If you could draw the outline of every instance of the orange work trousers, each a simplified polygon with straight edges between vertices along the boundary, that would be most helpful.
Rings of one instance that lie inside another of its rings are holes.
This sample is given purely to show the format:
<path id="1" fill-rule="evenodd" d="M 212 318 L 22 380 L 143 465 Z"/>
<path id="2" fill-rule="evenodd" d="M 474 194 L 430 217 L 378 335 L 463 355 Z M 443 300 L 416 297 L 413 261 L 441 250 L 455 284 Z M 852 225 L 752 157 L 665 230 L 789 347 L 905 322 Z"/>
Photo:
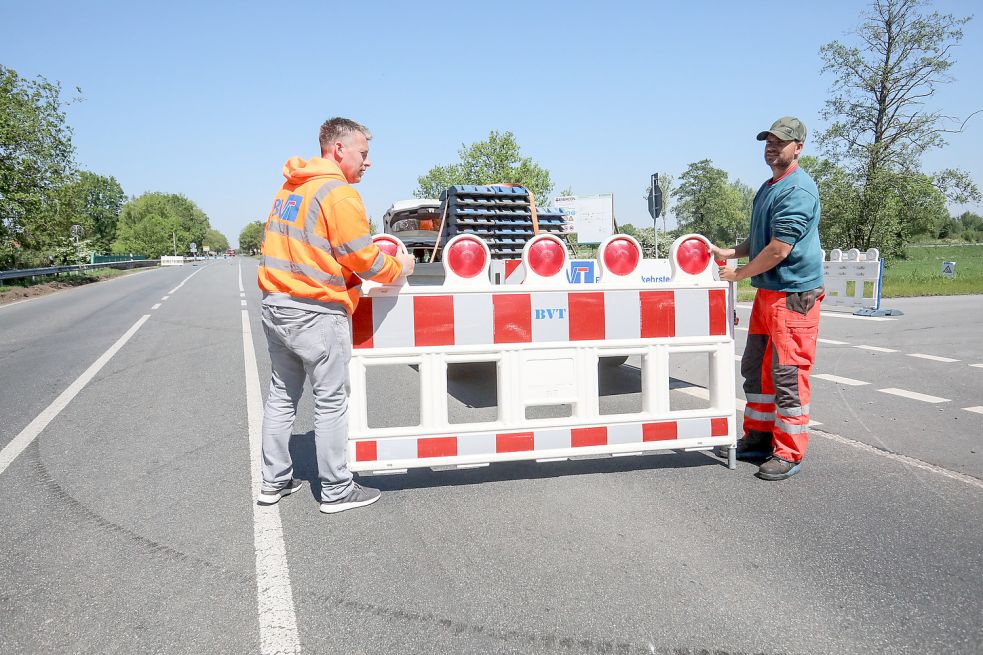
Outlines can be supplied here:
<path id="1" fill-rule="evenodd" d="M 744 437 L 753 443 L 772 444 L 775 456 L 794 462 L 801 461 L 807 451 L 810 395 L 809 375 L 815 360 L 821 301 L 824 296 L 824 288 L 795 293 L 757 289 L 751 313 L 748 337 L 741 364 L 746 400 L 743 425 Z"/>

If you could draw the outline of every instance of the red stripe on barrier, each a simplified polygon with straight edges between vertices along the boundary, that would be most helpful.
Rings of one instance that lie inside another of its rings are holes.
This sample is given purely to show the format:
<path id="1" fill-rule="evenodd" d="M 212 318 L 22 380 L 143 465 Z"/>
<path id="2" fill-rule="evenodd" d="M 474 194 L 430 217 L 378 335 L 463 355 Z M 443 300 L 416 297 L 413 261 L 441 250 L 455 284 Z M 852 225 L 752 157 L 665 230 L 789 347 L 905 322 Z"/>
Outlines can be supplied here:
<path id="1" fill-rule="evenodd" d="M 568 293 L 569 322 L 569 337 L 570 341 L 583 340 L 603 340 L 605 336 L 605 305 L 603 293 Z"/>
<path id="2" fill-rule="evenodd" d="M 675 318 L 674 295 L 673 291 L 639 291 L 641 310 L 641 338 L 675 337 Z"/>
<path id="3" fill-rule="evenodd" d="M 531 431 L 522 433 L 502 434 L 496 434 L 496 453 L 518 452 L 523 451 L 530 451 L 534 450 L 534 435 Z"/>
<path id="4" fill-rule="evenodd" d="M 364 297 L 359 301 L 352 318 L 353 348 L 373 348 L 373 328 L 372 299 L 368 297 Z"/>
<path id="5" fill-rule="evenodd" d="M 647 423 L 642 425 L 643 430 L 643 442 L 667 440 L 673 440 L 677 439 L 677 426 L 676 422 L 664 422 L 660 423 Z"/>
<path id="6" fill-rule="evenodd" d="M 355 460 L 358 462 L 373 461 L 377 460 L 377 441 L 359 441 L 355 443 Z"/>
<path id="7" fill-rule="evenodd" d="M 722 289 L 709 290 L 709 333 L 714 336 L 719 335 L 726 335 L 728 332 L 727 319 L 727 291 Z"/>
<path id="8" fill-rule="evenodd" d="M 711 421 L 711 436 L 717 437 L 718 436 L 726 436 L 728 433 L 728 418 L 713 418 Z"/>
<path id="9" fill-rule="evenodd" d="M 451 345 L 455 344 L 454 319 L 454 307 L 453 296 L 417 296 L 413 298 L 414 324 L 415 347 L 430 346 Z"/>
<path id="10" fill-rule="evenodd" d="M 495 294 L 492 296 L 494 319 L 494 343 L 526 343 L 531 342 L 531 299 L 529 294 Z"/>
<path id="11" fill-rule="evenodd" d="M 571 429 L 571 447 L 600 446 L 607 445 L 608 440 L 607 435 L 607 428 L 603 426 L 598 427 L 586 428 L 575 428 Z"/>
<path id="12" fill-rule="evenodd" d="M 505 277 L 508 278 L 521 264 L 523 260 L 505 260 Z"/>
<path id="13" fill-rule="evenodd" d="M 457 456 L 458 452 L 457 445 L 457 437 L 446 437 L 422 438 L 417 440 L 418 454 L 418 458 L 439 457 L 448 457 Z"/>

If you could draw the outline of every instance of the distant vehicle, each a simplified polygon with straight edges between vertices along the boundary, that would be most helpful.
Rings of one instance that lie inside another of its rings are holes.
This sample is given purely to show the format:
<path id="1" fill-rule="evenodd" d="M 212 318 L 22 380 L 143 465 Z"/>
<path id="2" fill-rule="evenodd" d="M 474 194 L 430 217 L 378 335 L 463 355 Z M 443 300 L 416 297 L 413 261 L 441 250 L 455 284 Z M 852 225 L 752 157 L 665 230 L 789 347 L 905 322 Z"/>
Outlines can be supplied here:
<path id="1" fill-rule="evenodd" d="M 226 256 L 228 257 L 232 257 L 236 256 L 236 250 L 231 248 L 226 251 Z"/>

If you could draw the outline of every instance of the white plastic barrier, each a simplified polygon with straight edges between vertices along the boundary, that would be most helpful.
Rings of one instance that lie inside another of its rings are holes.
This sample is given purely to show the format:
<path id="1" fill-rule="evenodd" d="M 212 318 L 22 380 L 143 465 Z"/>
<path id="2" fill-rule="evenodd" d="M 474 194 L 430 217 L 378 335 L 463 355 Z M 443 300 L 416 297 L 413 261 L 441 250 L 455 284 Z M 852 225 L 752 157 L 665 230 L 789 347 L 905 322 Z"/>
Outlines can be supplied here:
<path id="1" fill-rule="evenodd" d="M 160 261 L 160 266 L 180 266 L 184 264 L 185 257 L 181 256 L 161 256 Z"/>
<path id="2" fill-rule="evenodd" d="M 839 249 L 831 250 L 828 257 L 823 252 L 826 295 L 821 307 L 825 310 L 852 312 L 861 309 L 877 310 L 880 306 L 881 296 L 881 281 L 883 273 L 883 260 L 879 258 L 878 250 L 872 248 L 863 253 L 854 248 L 844 252 Z"/>
<path id="3" fill-rule="evenodd" d="M 590 286 L 572 285 L 565 279 L 568 262 L 565 246 L 553 235 L 541 235 L 528 242 L 522 254 L 525 280 L 521 286 L 491 284 L 489 277 L 490 254 L 487 245 L 474 235 L 460 235 L 448 241 L 443 254 L 445 277 L 442 286 L 369 286 L 354 315 L 349 424 L 349 467 L 354 471 L 378 474 L 403 472 L 412 467 L 465 468 L 512 460 L 553 460 L 587 456 L 613 456 L 661 450 L 702 450 L 735 443 L 734 344 L 728 320 L 732 312 L 727 283 L 719 281 L 704 238 L 691 234 L 675 240 L 671 252 L 672 282 L 641 286 L 635 275 L 643 251 L 634 239 L 620 234 L 608 239 L 599 250 L 600 281 Z M 369 427 L 366 371 L 373 366 L 418 366 L 420 407 L 418 426 Z M 473 423 L 450 423 L 447 397 L 449 364 L 495 363 L 498 409 L 495 419 Z M 640 412 L 612 415 L 599 413 L 598 358 L 627 355 L 641 356 L 642 404 Z M 708 362 L 709 408 L 683 410 L 670 408 L 669 356 L 682 353 L 706 353 Z M 527 407 L 569 405 L 566 418 L 528 418 Z M 392 235 L 380 235 L 375 242 L 392 254 L 403 246 Z"/>

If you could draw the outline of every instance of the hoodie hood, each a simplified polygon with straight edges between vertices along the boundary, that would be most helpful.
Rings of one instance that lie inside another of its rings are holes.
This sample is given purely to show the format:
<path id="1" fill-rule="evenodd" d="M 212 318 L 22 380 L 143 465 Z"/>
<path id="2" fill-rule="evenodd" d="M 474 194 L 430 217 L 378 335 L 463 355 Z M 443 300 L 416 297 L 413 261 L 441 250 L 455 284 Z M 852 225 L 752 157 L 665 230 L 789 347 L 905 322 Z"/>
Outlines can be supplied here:
<path id="1" fill-rule="evenodd" d="M 283 174 L 289 183 L 298 186 L 314 178 L 323 177 L 338 179 L 347 181 L 337 163 L 320 157 L 314 157 L 308 160 L 297 157 L 292 157 L 285 164 L 283 168 Z"/>

